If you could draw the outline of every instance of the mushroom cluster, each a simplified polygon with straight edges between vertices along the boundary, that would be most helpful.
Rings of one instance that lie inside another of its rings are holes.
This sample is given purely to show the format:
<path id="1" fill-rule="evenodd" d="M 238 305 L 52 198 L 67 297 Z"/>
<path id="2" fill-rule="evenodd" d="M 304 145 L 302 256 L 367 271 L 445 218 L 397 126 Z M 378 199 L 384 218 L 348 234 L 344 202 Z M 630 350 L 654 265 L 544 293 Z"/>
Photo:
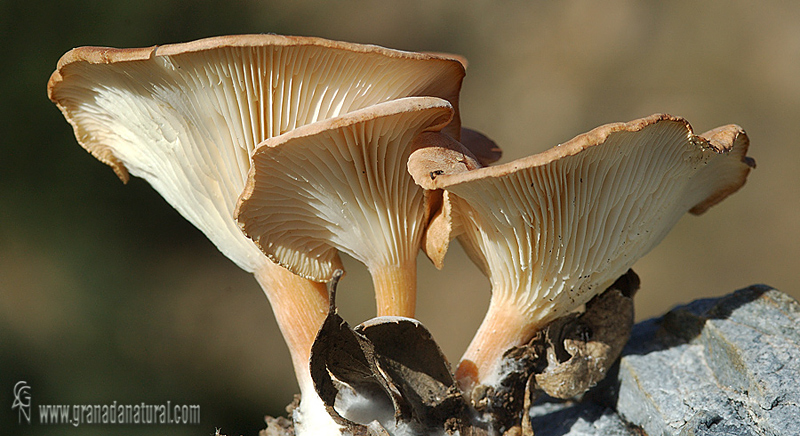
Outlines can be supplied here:
<path id="1" fill-rule="evenodd" d="M 549 373 L 580 381 L 588 367 L 551 358 L 564 352 L 564 341 L 542 339 L 579 321 L 594 327 L 593 337 L 626 337 L 633 315 L 615 323 L 592 324 L 595 311 L 613 311 L 607 303 L 593 303 L 606 290 L 620 292 L 615 284 L 637 260 L 655 246 L 686 211 L 699 214 L 741 187 L 753 163 L 746 155 L 749 140 L 741 128 L 728 125 L 697 136 L 684 119 L 658 114 L 628 123 L 608 124 L 543 153 L 496 166 L 501 151 L 485 136 L 461 127 L 458 102 L 466 62 L 456 56 L 414 53 L 316 38 L 242 34 L 139 49 L 80 47 L 65 53 L 48 83 L 48 95 L 72 126 L 78 142 L 126 182 L 130 175 L 142 177 L 243 270 L 253 273 L 268 298 L 292 357 L 302 399 L 292 415 L 294 434 L 495 434 L 523 424 L 525 402 L 502 402 L 501 398 L 531 399 L 531 390 L 546 389 Z M 487 315 L 454 374 L 428 332 L 413 318 L 416 299 L 416 256 L 421 248 L 438 268 L 455 237 L 493 285 Z M 332 295 L 341 273 L 340 251 L 365 264 L 373 278 L 377 318 L 351 329 L 337 314 Z M 618 339 L 603 356 L 608 362 L 590 370 L 602 374 L 621 349 Z M 599 378 L 591 377 L 564 396 L 582 392 Z"/>

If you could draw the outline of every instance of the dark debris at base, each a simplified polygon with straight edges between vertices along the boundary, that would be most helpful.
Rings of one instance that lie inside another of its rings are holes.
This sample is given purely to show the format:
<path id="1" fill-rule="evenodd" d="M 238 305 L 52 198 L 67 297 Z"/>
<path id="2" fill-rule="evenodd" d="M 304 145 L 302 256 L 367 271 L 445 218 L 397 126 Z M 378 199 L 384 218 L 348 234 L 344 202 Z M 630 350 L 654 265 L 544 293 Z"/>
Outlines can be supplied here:
<path id="1" fill-rule="evenodd" d="M 640 436 L 644 435 L 713 436 L 787 435 L 797 433 L 800 418 L 800 303 L 788 296 L 767 286 L 756 285 L 719 298 L 699 300 L 672 310 L 662 317 L 645 321 L 636 325 L 618 363 L 609 370 L 608 377 L 577 400 L 562 400 L 549 397 L 540 398 L 529 409 L 530 426 L 537 436 Z M 260 436 L 287 436 L 293 434 L 289 420 L 268 418 L 268 427 Z M 505 436 L 530 436 L 521 426 L 511 426 Z"/>

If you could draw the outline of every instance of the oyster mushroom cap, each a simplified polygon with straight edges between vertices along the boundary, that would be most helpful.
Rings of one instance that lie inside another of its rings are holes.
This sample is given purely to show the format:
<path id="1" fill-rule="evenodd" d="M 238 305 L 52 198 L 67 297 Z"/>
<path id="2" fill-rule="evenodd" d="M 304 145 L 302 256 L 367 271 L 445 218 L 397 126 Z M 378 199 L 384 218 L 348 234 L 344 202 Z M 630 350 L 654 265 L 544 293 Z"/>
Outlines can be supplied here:
<path id="1" fill-rule="evenodd" d="M 666 115 L 654 115 L 630 122 L 604 125 L 545 152 L 505 164 L 423 181 L 432 187 L 447 190 L 451 211 L 450 237 L 459 232 L 458 238 L 470 257 L 489 278 L 492 286 L 491 303 L 484 322 L 465 355 L 460 370 L 460 378 L 490 383 L 497 378 L 497 360 L 504 351 L 525 341 L 541 326 L 574 310 L 608 287 L 641 257 L 657 245 L 685 212 L 701 213 L 741 187 L 754 163 L 746 155 L 749 140 L 743 130 L 733 125 L 722 127 L 697 137 L 684 119 Z"/>
<path id="2" fill-rule="evenodd" d="M 48 95 L 72 125 L 79 143 L 96 157 L 112 167 L 121 180 L 128 181 L 129 173 L 146 179 L 179 212 L 209 237 L 225 255 L 249 272 L 261 264 L 259 250 L 244 237 L 230 218 L 250 166 L 250 155 L 260 142 L 295 128 L 382 102 L 406 96 L 433 95 L 450 101 L 454 111 L 453 121 L 443 129 L 456 139 L 461 135 L 457 99 L 465 69 L 457 59 L 315 38 L 272 35 L 237 35 L 204 39 L 187 43 L 130 49 L 79 47 L 63 55 L 48 84 Z"/>
<path id="3" fill-rule="evenodd" d="M 455 143 L 451 137 L 439 131 L 451 121 L 453 110 L 449 102 L 435 97 L 409 97 L 375 105 L 337 118 L 308 125 L 262 143 L 253 155 L 253 167 L 235 213 L 243 231 L 272 259 L 299 275 L 318 281 L 329 281 L 336 269 L 341 269 L 338 252 L 344 252 L 366 265 L 374 278 L 380 315 L 413 316 L 416 258 L 429 209 L 423 190 L 416 185 L 406 169 L 409 154 L 421 147 Z M 386 301 L 381 300 L 382 290 L 387 290 Z"/>

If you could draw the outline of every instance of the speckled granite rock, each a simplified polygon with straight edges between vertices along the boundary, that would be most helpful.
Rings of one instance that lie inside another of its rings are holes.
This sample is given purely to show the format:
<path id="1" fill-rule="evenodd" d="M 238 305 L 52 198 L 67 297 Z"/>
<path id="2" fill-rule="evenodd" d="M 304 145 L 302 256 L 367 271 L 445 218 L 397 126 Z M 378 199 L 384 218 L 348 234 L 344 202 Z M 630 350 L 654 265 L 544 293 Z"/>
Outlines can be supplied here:
<path id="1" fill-rule="evenodd" d="M 633 436 L 640 435 L 635 427 L 623 421 L 613 410 L 595 403 L 588 402 L 580 403 L 545 402 L 531 407 L 531 424 L 536 436 L 551 436 L 560 435 L 583 436 Z"/>
<path id="2" fill-rule="evenodd" d="M 787 295 L 766 286 L 753 286 L 718 299 L 699 300 L 676 309 L 661 318 L 646 321 L 636 325 L 618 366 L 603 383 L 588 393 L 581 404 L 539 404 L 531 410 L 536 436 L 571 435 L 645 435 L 708 436 L 783 435 L 800 434 L 800 304 Z"/>

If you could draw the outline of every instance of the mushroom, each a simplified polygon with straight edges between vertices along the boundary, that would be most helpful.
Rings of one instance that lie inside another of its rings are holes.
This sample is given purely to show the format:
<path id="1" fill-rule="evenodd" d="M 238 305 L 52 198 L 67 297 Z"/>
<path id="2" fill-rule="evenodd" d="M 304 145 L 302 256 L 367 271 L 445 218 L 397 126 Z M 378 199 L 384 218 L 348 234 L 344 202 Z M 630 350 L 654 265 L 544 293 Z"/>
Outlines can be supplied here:
<path id="1" fill-rule="evenodd" d="M 429 147 L 438 161 L 449 161 L 448 171 L 452 173 L 477 168 L 478 162 L 453 139 L 440 131 L 451 122 L 454 111 L 449 102 L 435 97 L 409 97 L 379 104 L 338 117 L 308 125 L 263 142 L 253 154 L 253 165 L 235 213 L 243 231 L 272 259 L 297 274 L 318 281 L 330 281 L 335 270 L 341 268 L 338 251 L 344 252 L 367 266 L 373 278 L 378 315 L 414 316 L 416 290 L 416 258 L 429 211 L 423 190 L 416 185 L 405 167 L 412 150 Z"/>
<path id="2" fill-rule="evenodd" d="M 241 35 L 205 39 L 187 43 L 130 49 L 79 47 L 64 54 L 48 83 L 48 97 L 57 105 L 73 128 L 79 143 L 94 156 L 111 167 L 124 183 L 131 174 L 144 178 L 189 221 L 202 231 L 224 254 L 243 269 L 254 274 L 269 299 L 279 325 L 290 350 L 303 397 L 299 414 L 314 409 L 314 401 L 327 419 L 308 374 L 308 357 L 316 332 L 324 320 L 328 305 L 325 286 L 296 276 L 272 263 L 242 234 L 233 219 L 233 211 L 251 165 L 250 156 L 258 143 L 296 128 L 385 101 L 412 95 L 433 95 L 452 102 L 453 121 L 443 129 L 456 138 L 461 133 L 457 110 L 458 94 L 464 70 L 459 60 L 315 38 L 268 35 Z"/>
<path id="3" fill-rule="evenodd" d="M 492 291 L 488 312 L 457 368 L 459 383 L 467 390 L 478 384 L 493 386 L 504 376 L 500 363 L 506 350 L 524 343 L 549 322 L 574 311 L 610 285 L 662 239 L 686 211 L 698 215 L 740 188 L 754 162 L 745 156 L 749 142 L 744 130 L 731 124 L 696 137 L 687 121 L 667 115 L 655 115 L 630 122 L 604 125 L 545 152 L 504 164 L 453 175 L 442 175 L 431 181 L 419 167 L 412 171 L 418 183 L 428 189 L 445 189 L 446 215 L 429 231 L 438 231 L 437 241 L 442 246 L 455 234 L 468 254 L 490 280 Z M 409 168 L 416 164 L 412 157 Z"/>

